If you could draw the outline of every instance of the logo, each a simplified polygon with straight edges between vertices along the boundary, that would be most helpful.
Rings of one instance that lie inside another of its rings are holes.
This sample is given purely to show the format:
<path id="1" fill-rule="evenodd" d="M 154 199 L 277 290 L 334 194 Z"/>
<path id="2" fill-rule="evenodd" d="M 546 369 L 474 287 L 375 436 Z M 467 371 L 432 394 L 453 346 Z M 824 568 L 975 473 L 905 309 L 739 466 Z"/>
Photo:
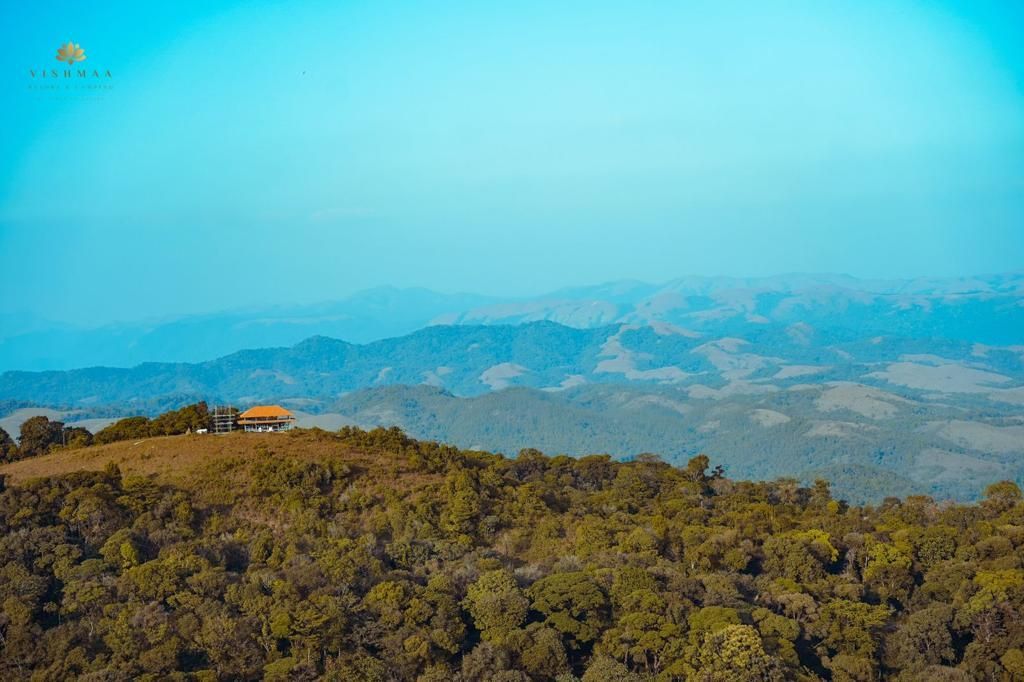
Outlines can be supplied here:
<path id="1" fill-rule="evenodd" d="M 77 44 L 70 41 L 65 45 L 61 46 L 57 51 L 56 58 L 59 61 L 68 63 L 68 65 L 73 65 L 74 63 L 84 61 L 86 58 L 84 50 Z"/>
<path id="2" fill-rule="evenodd" d="M 62 63 L 62 67 L 28 68 L 28 89 L 43 94 L 63 93 L 70 94 L 99 94 L 103 91 L 112 89 L 113 76 L 110 69 L 101 64 L 95 64 L 90 59 L 88 68 L 83 64 L 87 59 L 85 51 L 78 43 L 70 40 L 58 47 L 55 57 L 57 61 Z"/>

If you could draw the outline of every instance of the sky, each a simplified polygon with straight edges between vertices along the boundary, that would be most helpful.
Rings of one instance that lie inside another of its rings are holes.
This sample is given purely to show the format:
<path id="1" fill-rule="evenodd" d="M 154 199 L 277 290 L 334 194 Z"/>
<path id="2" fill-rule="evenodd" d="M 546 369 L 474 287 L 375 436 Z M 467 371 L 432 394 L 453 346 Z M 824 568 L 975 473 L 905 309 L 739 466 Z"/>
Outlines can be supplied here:
<path id="1" fill-rule="evenodd" d="M 755 276 L 789 272 L 836 272 L 868 277 L 952 276 L 1024 269 L 1024 3 L 999 0 L 743 2 L 601 2 L 191 2 L 98 2 L 1 3 L 0 17 L 0 311 L 87 325 L 256 305 L 325 301 L 380 284 L 514 296 L 627 278 L 657 282 L 688 274 Z M 54 55 L 68 40 L 80 45 L 100 78 L 39 80 L 40 69 L 64 69 Z"/>

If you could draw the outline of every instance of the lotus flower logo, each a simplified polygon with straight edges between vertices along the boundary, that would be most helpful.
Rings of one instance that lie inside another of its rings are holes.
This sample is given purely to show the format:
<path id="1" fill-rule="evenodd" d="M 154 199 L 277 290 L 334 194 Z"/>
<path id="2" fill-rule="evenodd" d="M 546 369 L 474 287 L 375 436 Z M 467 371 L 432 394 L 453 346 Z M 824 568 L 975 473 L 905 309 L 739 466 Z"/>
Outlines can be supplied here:
<path id="1" fill-rule="evenodd" d="M 84 61 L 86 58 L 84 51 L 79 45 L 69 41 L 68 43 L 60 47 L 57 52 L 56 57 L 57 61 L 67 62 L 69 66 L 75 64 L 73 63 Z"/>

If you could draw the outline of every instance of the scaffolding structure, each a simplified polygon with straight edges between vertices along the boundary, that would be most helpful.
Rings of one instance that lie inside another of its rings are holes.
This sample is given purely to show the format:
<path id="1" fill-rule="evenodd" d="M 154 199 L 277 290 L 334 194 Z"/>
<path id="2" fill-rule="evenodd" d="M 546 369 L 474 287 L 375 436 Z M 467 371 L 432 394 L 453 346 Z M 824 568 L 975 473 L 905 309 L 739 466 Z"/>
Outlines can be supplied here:
<path id="1" fill-rule="evenodd" d="M 240 411 L 233 406 L 227 405 L 219 405 L 214 407 L 211 413 L 211 432 L 217 434 L 228 433 L 236 429 L 237 417 Z"/>

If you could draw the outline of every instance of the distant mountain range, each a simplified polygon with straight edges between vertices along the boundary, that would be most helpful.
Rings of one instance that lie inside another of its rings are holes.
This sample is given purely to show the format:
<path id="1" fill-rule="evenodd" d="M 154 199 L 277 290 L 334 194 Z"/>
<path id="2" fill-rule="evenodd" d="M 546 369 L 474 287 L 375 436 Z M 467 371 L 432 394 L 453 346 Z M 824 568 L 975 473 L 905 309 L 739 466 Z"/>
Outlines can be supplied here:
<path id="1" fill-rule="evenodd" d="M 160 408 L 191 397 L 242 404 L 271 400 L 303 400 L 322 409 L 346 393 L 360 389 L 400 384 L 436 386 L 463 397 L 516 386 L 558 391 L 586 384 L 630 384 L 651 388 L 671 385 L 685 390 L 691 399 L 719 400 L 738 395 L 762 395 L 802 385 L 854 382 L 898 392 L 906 397 L 927 398 L 950 395 L 992 408 L 1024 405 L 1024 346 L 991 346 L 966 341 L 877 336 L 858 340 L 847 330 L 820 331 L 808 324 L 760 323 L 749 325 L 743 338 L 711 336 L 662 323 L 648 325 L 618 324 L 581 330 L 552 322 L 532 322 L 519 325 L 434 325 L 405 336 L 358 345 L 318 335 L 290 347 L 247 350 L 202 363 L 144 363 L 132 368 L 97 367 L 64 371 L 29 372 L 13 371 L 0 374 L 0 400 L 17 400 L 74 407 L 127 406 L 166 399 Z"/>
<path id="2" fill-rule="evenodd" d="M 291 346 L 240 351 L 199 363 L 144 363 L 134 367 L 35 372 L 11 371 L 0 375 L 0 401 L 73 410 L 81 418 L 155 412 L 199 399 L 243 405 L 267 401 L 281 402 L 300 412 L 300 423 L 334 428 L 343 423 L 402 426 L 413 435 L 511 453 L 527 446 L 574 455 L 605 451 L 621 457 L 654 451 L 677 463 L 703 450 L 737 477 L 828 476 L 849 499 L 862 500 L 919 492 L 963 498 L 975 497 L 989 481 L 1024 478 L 1024 311 L 1020 276 L 897 284 L 853 283 L 843 278 L 773 278 L 769 280 L 688 280 L 660 287 L 628 283 L 570 291 L 529 303 L 488 303 L 460 313 L 432 317 L 434 324 L 402 336 L 359 344 L 316 335 Z M 396 303 L 381 304 L 380 309 L 401 309 Z"/>
<path id="3" fill-rule="evenodd" d="M 789 275 L 763 278 L 685 277 L 660 285 L 629 281 L 567 289 L 534 298 L 508 299 L 470 294 L 442 294 L 423 289 L 378 288 L 320 305 L 274 307 L 80 329 L 25 316 L 0 316 L 0 370 L 42 370 L 97 366 L 130 367 L 145 362 L 198 362 L 248 348 L 290 346 L 315 334 L 360 343 L 409 334 L 431 324 L 497 325 L 549 321 L 585 329 L 621 324 L 655 325 L 662 323 L 712 335 L 745 337 L 762 325 L 802 323 L 829 337 L 852 339 L 878 335 L 970 341 L 993 345 L 1010 345 L 1024 341 L 1024 272 L 1001 275 L 949 279 L 865 280 L 839 275 Z"/>

